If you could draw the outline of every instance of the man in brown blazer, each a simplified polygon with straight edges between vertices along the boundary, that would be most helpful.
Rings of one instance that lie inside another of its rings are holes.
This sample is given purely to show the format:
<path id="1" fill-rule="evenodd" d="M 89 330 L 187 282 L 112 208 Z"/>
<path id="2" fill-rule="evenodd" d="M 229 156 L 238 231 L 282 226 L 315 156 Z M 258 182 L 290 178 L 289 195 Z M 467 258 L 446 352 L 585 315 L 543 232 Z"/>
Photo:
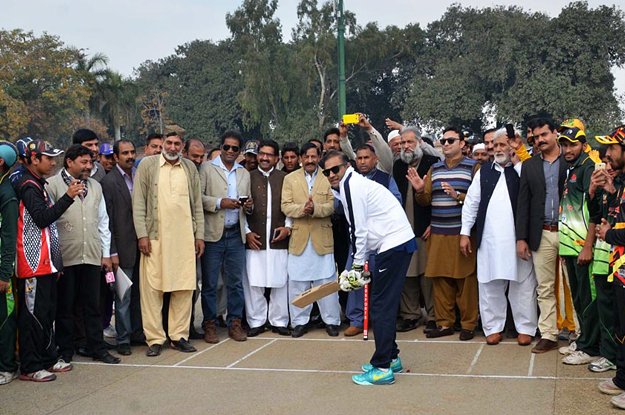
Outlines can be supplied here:
<path id="1" fill-rule="evenodd" d="M 282 192 L 281 207 L 284 214 L 294 221 L 289 246 L 288 265 L 289 285 L 289 303 L 302 292 L 312 287 L 336 280 L 336 270 L 333 252 L 334 247 L 331 220 L 330 218 L 334 210 L 334 198 L 327 178 L 323 176 L 319 167 L 320 151 L 313 143 L 307 143 L 302 146 L 301 157 L 302 169 L 296 170 L 285 177 Z M 340 307 L 337 292 L 321 299 L 317 302 L 328 334 L 332 336 L 338 336 L 340 321 Z M 302 308 L 289 304 L 293 337 L 299 337 L 306 333 L 312 305 Z"/>
<path id="2" fill-rule="evenodd" d="M 244 341 L 248 338 L 240 323 L 244 305 L 244 295 L 242 282 L 246 261 L 245 255 L 246 225 L 245 211 L 251 213 L 253 203 L 250 194 L 250 173 L 236 161 L 242 146 L 242 139 L 238 132 L 226 131 L 221 139 L 221 155 L 203 164 L 200 171 L 201 188 L 204 216 L 206 249 L 202 259 L 202 288 L 201 292 L 203 315 L 204 340 L 209 343 L 219 343 L 216 331 L 217 303 L 217 284 L 220 271 L 223 267 L 224 282 L 227 288 L 228 306 L 227 304 L 229 335 L 234 341 Z"/>

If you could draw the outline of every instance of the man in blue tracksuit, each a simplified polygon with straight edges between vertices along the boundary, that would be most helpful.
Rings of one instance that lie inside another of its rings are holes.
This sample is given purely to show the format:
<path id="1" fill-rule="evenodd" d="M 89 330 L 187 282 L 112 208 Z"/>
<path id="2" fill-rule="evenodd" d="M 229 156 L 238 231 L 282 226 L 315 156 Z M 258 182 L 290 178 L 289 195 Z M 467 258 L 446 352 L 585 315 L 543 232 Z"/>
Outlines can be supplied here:
<path id="1" fill-rule="evenodd" d="M 376 349 L 369 363 L 362 366 L 364 373 L 351 377 L 354 382 L 361 385 L 391 384 L 395 381 L 393 373 L 403 371 L 395 338 L 396 334 L 395 326 L 401 293 L 410 259 L 416 248 L 415 237 L 401 205 L 389 190 L 357 173 L 351 166 L 346 156 L 338 151 L 328 151 L 320 164 L 334 191 L 337 198 L 341 200 L 350 229 L 351 246 L 353 254 L 352 270 L 342 272 L 340 279 L 341 289 L 347 291 L 362 288 L 369 280 L 362 270 L 368 253 L 375 253 L 375 267 L 372 271 L 374 281 L 371 287 L 371 311 Z"/>

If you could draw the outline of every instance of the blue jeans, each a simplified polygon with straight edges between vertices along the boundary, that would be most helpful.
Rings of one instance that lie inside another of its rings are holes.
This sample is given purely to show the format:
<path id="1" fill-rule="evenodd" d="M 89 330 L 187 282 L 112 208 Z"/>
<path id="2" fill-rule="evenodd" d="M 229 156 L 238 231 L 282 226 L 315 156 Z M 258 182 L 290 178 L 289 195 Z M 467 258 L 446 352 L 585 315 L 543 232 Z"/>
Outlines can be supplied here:
<path id="1" fill-rule="evenodd" d="M 132 294 L 132 286 L 125 294 L 124 298 L 119 298 L 115 291 L 115 325 L 117 336 L 117 344 L 130 344 L 130 335 L 132 334 L 131 315 L 130 307 Z M 133 281 L 133 285 L 138 284 L 138 279 L 133 278 L 133 268 L 122 268 L 122 271 Z"/>
<path id="2" fill-rule="evenodd" d="M 232 229 L 225 229 L 221 239 L 216 242 L 205 242 L 205 251 L 202 257 L 202 283 L 201 298 L 203 314 L 203 321 L 215 321 L 217 314 L 217 284 L 220 272 L 223 266 L 223 276 L 227 291 L 227 320 L 228 326 L 233 319 L 241 319 L 244 305 L 244 295 L 242 282 L 243 272 L 246 262 L 245 246 L 242 241 L 239 226 Z"/>

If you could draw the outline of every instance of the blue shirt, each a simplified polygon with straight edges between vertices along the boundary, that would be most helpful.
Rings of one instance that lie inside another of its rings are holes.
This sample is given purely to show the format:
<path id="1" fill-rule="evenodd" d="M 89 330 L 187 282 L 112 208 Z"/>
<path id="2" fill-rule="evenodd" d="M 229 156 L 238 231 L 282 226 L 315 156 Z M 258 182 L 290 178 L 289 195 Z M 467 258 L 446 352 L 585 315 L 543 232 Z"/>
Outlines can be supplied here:
<path id="1" fill-rule="evenodd" d="M 231 199 L 238 199 L 239 197 L 237 189 L 237 179 L 236 170 L 244 167 L 235 161 L 232 170 L 228 170 L 223 163 L 221 157 L 217 157 L 211 161 L 212 164 L 222 169 L 226 177 L 228 190 L 227 193 L 227 197 Z M 238 224 L 239 220 L 239 209 L 225 209 L 225 227 L 229 228 Z M 217 202 L 218 207 L 221 209 L 221 202 L 222 198 L 219 198 Z M 243 196 L 250 196 L 248 195 L 240 195 Z"/>
<path id="2" fill-rule="evenodd" d="M 310 194 L 312 193 L 312 189 L 319 170 L 318 166 L 311 176 L 308 172 L 304 171 L 306 180 L 307 182 L 309 195 Z"/>

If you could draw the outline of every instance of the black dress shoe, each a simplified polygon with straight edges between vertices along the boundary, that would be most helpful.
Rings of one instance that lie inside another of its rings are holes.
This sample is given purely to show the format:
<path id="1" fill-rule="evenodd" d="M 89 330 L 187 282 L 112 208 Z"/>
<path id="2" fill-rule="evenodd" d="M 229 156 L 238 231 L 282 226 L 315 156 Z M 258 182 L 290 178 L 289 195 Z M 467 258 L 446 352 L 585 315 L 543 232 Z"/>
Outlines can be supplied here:
<path id="1" fill-rule="evenodd" d="M 189 330 L 189 339 L 192 340 L 201 340 L 204 338 L 204 334 L 199 332 L 193 328 Z"/>
<path id="2" fill-rule="evenodd" d="M 330 324 L 326 325 L 326 331 L 329 336 L 334 337 L 338 336 L 339 334 L 339 326 L 335 325 L 331 325 Z"/>
<path id="3" fill-rule="evenodd" d="M 431 320 L 426 323 L 426 324 L 423 331 L 425 335 L 426 334 L 429 333 L 437 329 L 436 321 L 435 320 Z"/>
<path id="4" fill-rule="evenodd" d="M 121 355 L 127 356 L 132 354 L 130 344 L 124 343 L 125 344 L 121 344 L 117 345 L 117 353 Z"/>
<path id="5" fill-rule="evenodd" d="M 121 359 L 112 355 L 106 351 L 105 351 L 93 356 L 93 360 L 99 361 L 108 364 L 117 364 L 121 362 Z"/>
<path id="6" fill-rule="evenodd" d="M 248 330 L 247 335 L 249 337 L 255 337 L 262 333 L 266 331 L 265 325 L 262 325 L 262 326 L 251 328 Z"/>
<path id="7" fill-rule="evenodd" d="M 450 327 L 446 328 L 438 328 L 426 334 L 426 338 L 435 338 L 453 335 L 455 331 L 453 327 Z"/>
<path id="8" fill-rule="evenodd" d="M 474 332 L 473 330 L 461 329 L 460 335 L 459 336 L 459 340 L 463 341 L 467 341 L 473 339 L 474 337 Z"/>
<path id="9" fill-rule="evenodd" d="M 419 320 L 417 319 L 405 319 L 400 321 L 400 322 L 396 324 L 396 331 L 399 332 L 407 332 L 416 329 L 419 325 Z"/>
<path id="10" fill-rule="evenodd" d="M 190 344 L 186 339 L 182 338 L 181 337 L 179 341 L 173 341 L 173 339 L 170 343 L 172 348 L 185 353 L 190 353 L 195 352 L 198 350 Z"/>
<path id="11" fill-rule="evenodd" d="M 276 326 L 272 327 L 272 332 L 283 336 L 287 336 L 291 334 L 290 330 L 286 327 L 285 327 Z"/>
<path id="12" fill-rule="evenodd" d="M 293 338 L 297 338 L 303 336 L 308 330 L 306 326 L 307 325 L 299 325 L 295 326 L 291 334 L 291 335 Z"/>
<path id="13" fill-rule="evenodd" d="M 146 352 L 146 356 L 151 357 L 155 357 L 161 355 L 162 345 L 158 344 L 154 344 L 154 345 L 148 347 L 147 351 Z"/>

